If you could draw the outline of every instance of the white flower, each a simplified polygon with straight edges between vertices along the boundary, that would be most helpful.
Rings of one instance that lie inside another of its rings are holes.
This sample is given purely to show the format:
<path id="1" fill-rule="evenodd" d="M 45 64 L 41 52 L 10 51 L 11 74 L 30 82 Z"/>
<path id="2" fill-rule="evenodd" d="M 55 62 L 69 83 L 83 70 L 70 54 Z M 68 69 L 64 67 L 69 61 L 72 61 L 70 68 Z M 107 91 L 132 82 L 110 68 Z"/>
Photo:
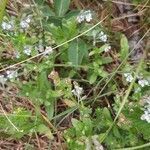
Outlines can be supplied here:
<path id="1" fill-rule="evenodd" d="M 11 80 L 12 79 L 17 77 L 18 75 L 17 71 L 9 70 L 6 71 L 7 77 L 7 78 Z"/>
<path id="2" fill-rule="evenodd" d="M 28 46 L 24 46 L 24 51 L 23 52 L 27 55 L 29 55 L 27 56 L 31 55 L 31 46 L 27 45 Z"/>
<path id="3" fill-rule="evenodd" d="M 144 114 L 141 116 L 141 120 L 144 120 L 148 122 L 149 124 L 150 122 L 150 108 L 148 108 L 144 110 Z"/>
<path id="4" fill-rule="evenodd" d="M 100 31 L 94 30 L 92 31 L 93 41 L 93 45 L 95 45 L 95 43 L 101 41 L 99 42 L 103 42 L 106 43 L 108 39 L 107 35 L 102 31 L 98 32 Z"/>
<path id="5" fill-rule="evenodd" d="M 29 23 L 31 22 L 31 16 L 27 16 L 25 19 L 26 22 Z"/>
<path id="6" fill-rule="evenodd" d="M 107 35 L 102 31 L 101 31 L 98 36 L 99 39 L 103 42 L 107 42 Z"/>
<path id="7" fill-rule="evenodd" d="M 31 16 L 28 16 L 20 22 L 20 25 L 22 29 L 26 29 L 29 28 L 30 25 L 29 24 L 31 21 Z"/>
<path id="8" fill-rule="evenodd" d="M 77 15 L 77 19 L 78 23 L 80 23 L 84 21 L 85 17 L 83 15 L 79 15 L 78 17 Z"/>
<path id="9" fill-rule="evenodd" d="M 141 116 L 141 120 L 146 120 L 149 124 L 150 122 L 150 115 L 144 114 Z"/>
<path id="10" fill-rule="evenodd" d="M 144 109 L 144 113 L 141 117 L 141 120 L 144 120 L 148 122 L 149 124 L 150 122 L 150 96 L 144 96 L 144 102 L 145 104 Z"/>
<path id="11" fill-rule="evenodd" d="M 26 29 L 29 27 L 29 24 L 25 21 L 24 20 L 20 22 L 20 24 L 21 28 Z"/>
<path id="12" fill-rule="evenodd" d="M 79 85 L 74 85 L 74 90 L 73 88 L 72 92 L 76 97 L 77 95 L 78 101 L 80 99 L 83 92 L 83 88 L 78 86 Z"/>
<path id="13" fill-rule="evenodd" d="M 142 79 L 138 81 L 138 83 L 141 87 L 148 86 L 149 86 L 149 82 L 147 80 L 143 79 Z"/>
<path id="14" fill-rule="evenodd" d="M 40 44 L 38 46 L 38 50 L 41 54 L 44 50 L 44 46 Z"/>
<path id="15" fill-rule="evenodd" d="M 130 73 L 124 73 L 124 75 L 126 79 L 127 82 L 132 82 L 133 78 L 132 74 Z"/>
<path id="16" fill-rule="evenodd" d="M 105 52 L 109 52 L 109 51 L 111 48 L 111 46 L 109 46 L 104 49 Z"/>
<path id="17" fill-rule="evenodd" d="M 39 40 L 38 44 L 39 45 L 34 48 L 40 53 L 44 52 L 44 48 L 42 40 Z"/>
<path id="18" fill-rule="evenodd" d="M 7 26 L 7 23 L 6 22 L 2 22 L 2 24 L 1 25 L 3 30 L 6 30 Z"/>
<path id="19" fill-rule="evenodd" d="M 8 22 L 2 22 L 2 24 L 1 25 L 3 30 L 5 30 L 12 31 L 14 28 L 14 22 L 12 21 Z"/>
<path id="20" fill-rule="evenodd" d="M 90 22 L 92 19 L 92 14 L 90 10 L 84 11 L 82 10 L 78 16 L 77 15 L 77 19 L 78 23 L 80 23 L 84 21 Z"/>
<path id="21" fill-rule="evenodd" d="M 53 50 L 51 46 L 47 46 L 49 47 L 46 47 L 44 54 L 50 54 L 54 51 Z"/>
<path id="22" fill-rule="evenodd" d="M 3 86 L 6 82 L 7 80 L 8 79 L 3 76 L 5 75 L 0 75 L 0 82 Z"/>
<path id="23" fill-rule="evenodd" d="M 89 22 L 92 20 L 92 14 L 90 10 L 89 10 L 85 12 L 85 19 L 88 23 Z"/>

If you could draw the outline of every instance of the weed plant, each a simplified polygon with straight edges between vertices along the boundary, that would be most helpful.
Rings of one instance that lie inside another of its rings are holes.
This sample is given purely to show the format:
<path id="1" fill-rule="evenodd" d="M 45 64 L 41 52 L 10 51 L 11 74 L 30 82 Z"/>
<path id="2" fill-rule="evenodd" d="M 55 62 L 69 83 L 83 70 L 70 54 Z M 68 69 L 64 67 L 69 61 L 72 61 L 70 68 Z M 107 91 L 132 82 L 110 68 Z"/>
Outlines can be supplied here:
<path id="1" fill-rule="evenodd" d="M 131 51 L 128 43 L 128 39 L 122 32 L 114 31 L 110 23 L 112 20 L 112 2 L 96 1 L 85 0 L 84 2 L 77 0 L 59 0 L 49 1 L 44 0 L 18 1 L 12 1 L 12 11 L 6 11 L 6 0 L 1 0 L 0 5 L 0 23 L 1 21 L 0 33 L 0 131 L 1 149 L 13 149 L 6 143 L 22 143 L 22 149 L 61 149 L 78 150 L 129 149 L 139 149 L 148 150 L 150 146 L 150 76 L 146 52 L 148 47 L 145 43 L 145 53 L 141 59 L 134 65 L 130 60 Z M 149 30 L 147 26 L 148 20 L 144 14 L 140 26 L 144 26 L 142 39 L 147 42 Z M 146 0 L 141 1 L 135 0 L 132 4 L 143 8 L 146 13 L 149 6 Z"/>

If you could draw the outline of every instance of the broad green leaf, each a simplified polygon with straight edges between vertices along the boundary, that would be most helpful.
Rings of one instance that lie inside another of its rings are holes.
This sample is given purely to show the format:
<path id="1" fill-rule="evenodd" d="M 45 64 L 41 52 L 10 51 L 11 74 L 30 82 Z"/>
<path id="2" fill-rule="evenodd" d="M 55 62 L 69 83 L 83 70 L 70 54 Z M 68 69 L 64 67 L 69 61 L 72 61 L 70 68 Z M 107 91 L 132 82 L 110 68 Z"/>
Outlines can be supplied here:
<path id="1" fill-rule="evenodd" d="M 57 16 L 61 17 L 68 11 L 70 3 L 70 0 L 54 0 L 54 4 L 55 12 Z"/>
<path id="2" fill-rule="evenodd" d="M 0 24 L 2 21 L 3 17 L 6 5 L 7 4 L 7 0 L 0 0 Z"/>
<path id="3" fill-rule="evenodd" d="M 123 60 L 128 54 L 129 50 L 129 46 L 128 41 L 125 35 L 122 34 L 120 43 L 121 47 L 121 60 Z"/>
<path id="4" fill-rule="evenodd" d="M 70 62 L 72 62 L 73 65 L 77 66 L 79 62 L 79 48 L 78 41 L 76 40 L 72 42 L 71 42 L 69 46 L 68 53 L 68 58 Z"/>
<path id="5" fill-rule="evenodd" d="M 78 43 L 79 47 L 79 63 L 78 61 L 79 65 L 82 63 L 83 57 L 86 57 L 84 56 L 88 57 L 88 49 L 87 45 L 84 41 L 80 40 L 79 41 L 79 45 Z"/>
<path id="6" fill-rule="evenodd" d="M 69 44 L 68 54 L 68 58 L 69 60 L 72 64 L 73 65 L 78 66 L 76 65 L 80 65 L 82 61 L 84 56 L 87 55 L 87 46 L 85 42 L 81 40 L 75 40 Z"/>

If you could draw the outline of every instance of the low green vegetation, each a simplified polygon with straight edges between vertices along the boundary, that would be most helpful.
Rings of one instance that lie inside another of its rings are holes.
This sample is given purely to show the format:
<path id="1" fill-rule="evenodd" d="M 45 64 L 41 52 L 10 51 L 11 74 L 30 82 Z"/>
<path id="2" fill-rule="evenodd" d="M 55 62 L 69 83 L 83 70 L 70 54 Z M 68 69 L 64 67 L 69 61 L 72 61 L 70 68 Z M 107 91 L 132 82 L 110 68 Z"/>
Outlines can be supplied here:
<path id="1" fill-rule="evenodd" d="M 139 149 L 148 150 L 150 146 L 150 85 L 150 76 L 147 59 L 141 58 L 138 63 L 134 64 L 130 61 L 131 50 L 130 50 L 127 37 L 123 33 L 111 30 L 111 27 L 107 26 L 107 21 L 111 21 L 110 13 L 100 20 L 97 13 L 93 8 L 81 10 L 77 8 L 73 1 L 67 0 L 56 0 L 52 3 L 44 0 L 38 0 L 22 4 L 23 9 L 15 16 L 10 14 L 5 11 L 5 2 L 0 3 L 0 19 L 1 23 L 0 32 L 0 126 L 0 140 L 4 140 L 14 139 L 18 141 L 25 141 L 23 149 L 36 149 L 36 146 L 29 140 L 45 137 L 45 141 L 51 150 L 55 144 L 56 149 L 85 150 L 121 149 L 131 147 L 128 149 Z M 145 5 L 144 1 L 136 1 L 132 4 L 141 5 Z M 111 9 L 111 2 L 105 9 Z M 145 32 L 144 37 L 146 40 L 148 32 Z M 42 145 L 38 144 L 38 149 L 42 149 Z M 146 49 L 145 45 L 145 55 L 147 55 Z M 101 2 L 101 6 L 106 4 Z M 147 19 L 145 16 L 145 23 L 146 24 Z M 17 2 L 15 5 L 17 11 Z"/>

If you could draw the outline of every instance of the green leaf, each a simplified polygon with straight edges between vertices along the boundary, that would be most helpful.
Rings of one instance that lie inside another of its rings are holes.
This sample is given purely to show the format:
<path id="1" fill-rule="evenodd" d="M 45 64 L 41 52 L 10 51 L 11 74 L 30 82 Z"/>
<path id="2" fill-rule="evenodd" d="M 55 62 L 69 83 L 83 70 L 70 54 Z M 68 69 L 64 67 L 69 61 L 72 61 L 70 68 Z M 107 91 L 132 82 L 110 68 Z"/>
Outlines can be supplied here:
<path id="1" fill-rule="evenodd" d="M 112 118 L 110 113 L 108 109 L 108 108 L 105 107 L 103 110 L 104 117 L 109 120 L 112 121 Z"/>
<path id="2" fill-rule="evenodd" d="M 60 17 L 64 16 L 64 14 L 68 11 L 70 3 L 70 0 L 55 0 L 54 2 L 54 6 L 56 15 Z"/>
<path id="3" fill-rule="evenodd" d="M 105 44 L 99 48 L 95 47 L 89 54 L 89 56 L 100 54 L 105 51 L 105 49 L 109 47 L 109 44 Z"/>
<path id="4" fill-rule="evenodd" d="M 43 124 L 41 124 L 37 127 L 37 131 L 42 134 L 45 134 L 49 139 L 53 139 L 53 136 L 49 128 Z"/>
<path id="5" fill-rule="evenodd" d="M 78 41 L 76 40 L 72 42 L 71 42 L 69 46 L 68 53 L 68 58 L 70 62 L 72 62 L 73 65 L 77 66 L 79 63 L 79 48 Z"/>
<path id="6" fill-rule="evenodd" d="M 0 3 L 0 24 L 2 21 L 3 17 L 6 5 L 7 4 L 7 0 L 1 0 Z"/>
<path id="7" fill-rule="evenodd" d="M 124 110 L 124 113 L 126 117 L 130 120 L 131 123 L 132 121 L 132 128 L 135 128 L 138 133 L 138 134 L 142 134 L 144 139 L 146 140 L 150 140 L 150 127 L 149 123 L 145 120 L 141 120 L 141 116 L 142 116 L 144 112 L 145 111 L 141 110 L 141 105 L 140 107 L 136 106 L 132 108 L 133 110 L 134 111 L 130 111 L 130 109 L 128 109 Z"/>
<path id="8" fill-rule="evenodd" d="M 84 56 L 87 55 L 87 46 L 85 42 L 81 40 L 75 40 L 69 44 L 68 54 L 68 58 L 71 63 L 76 66 L 81 64 Z"/>
<path id="9" fill-rule="evenodd" d="M 90 84 L 92 84 L 96 81 L 97 77 L 97 73 L 96 75 L 95 73 L 91 75 L 89 80 Z"/>
<path id="10" fill-rule="evenodd" d="M 54 109 L 55 105 L 54 107 L 54 101 L 48 102 L 47 100 L 45 103 L 45 107 L 49 120 L 51 120 L 54 114 Z"/>
<path id="11" fill-rule="evenodd" d="M 74 17 L 78 17 L 76 16 L 81 12 L 78 10 L 72 10 L 65 15 L 65 19 L 67 20 Z"/>
<path id="12" fill-rule="evenodd" d="M 55 16 L 55 14 L 51 9 L 50 7 L 46 5 L 47 6 L 43 6 L 41 9 L 42 12 L 44 13 L 42 14 L 44 18 L 45 17 Z"/>
<path id="13" fill-rule="evenodd" d="M 129 51 L 129 46 L 128 41 L 125 35 L 122 34 L 120 43 L 121 47 L 121 60 L 122 60 L 128 55 Z"/>
<path id="14" fill-rule="evenodd" d="M 79 120 L 78 120 L 74 118 L 73 117 L 71 121 L 73 126 L 73 127 L 77 128 L 79 123 Z"/>

